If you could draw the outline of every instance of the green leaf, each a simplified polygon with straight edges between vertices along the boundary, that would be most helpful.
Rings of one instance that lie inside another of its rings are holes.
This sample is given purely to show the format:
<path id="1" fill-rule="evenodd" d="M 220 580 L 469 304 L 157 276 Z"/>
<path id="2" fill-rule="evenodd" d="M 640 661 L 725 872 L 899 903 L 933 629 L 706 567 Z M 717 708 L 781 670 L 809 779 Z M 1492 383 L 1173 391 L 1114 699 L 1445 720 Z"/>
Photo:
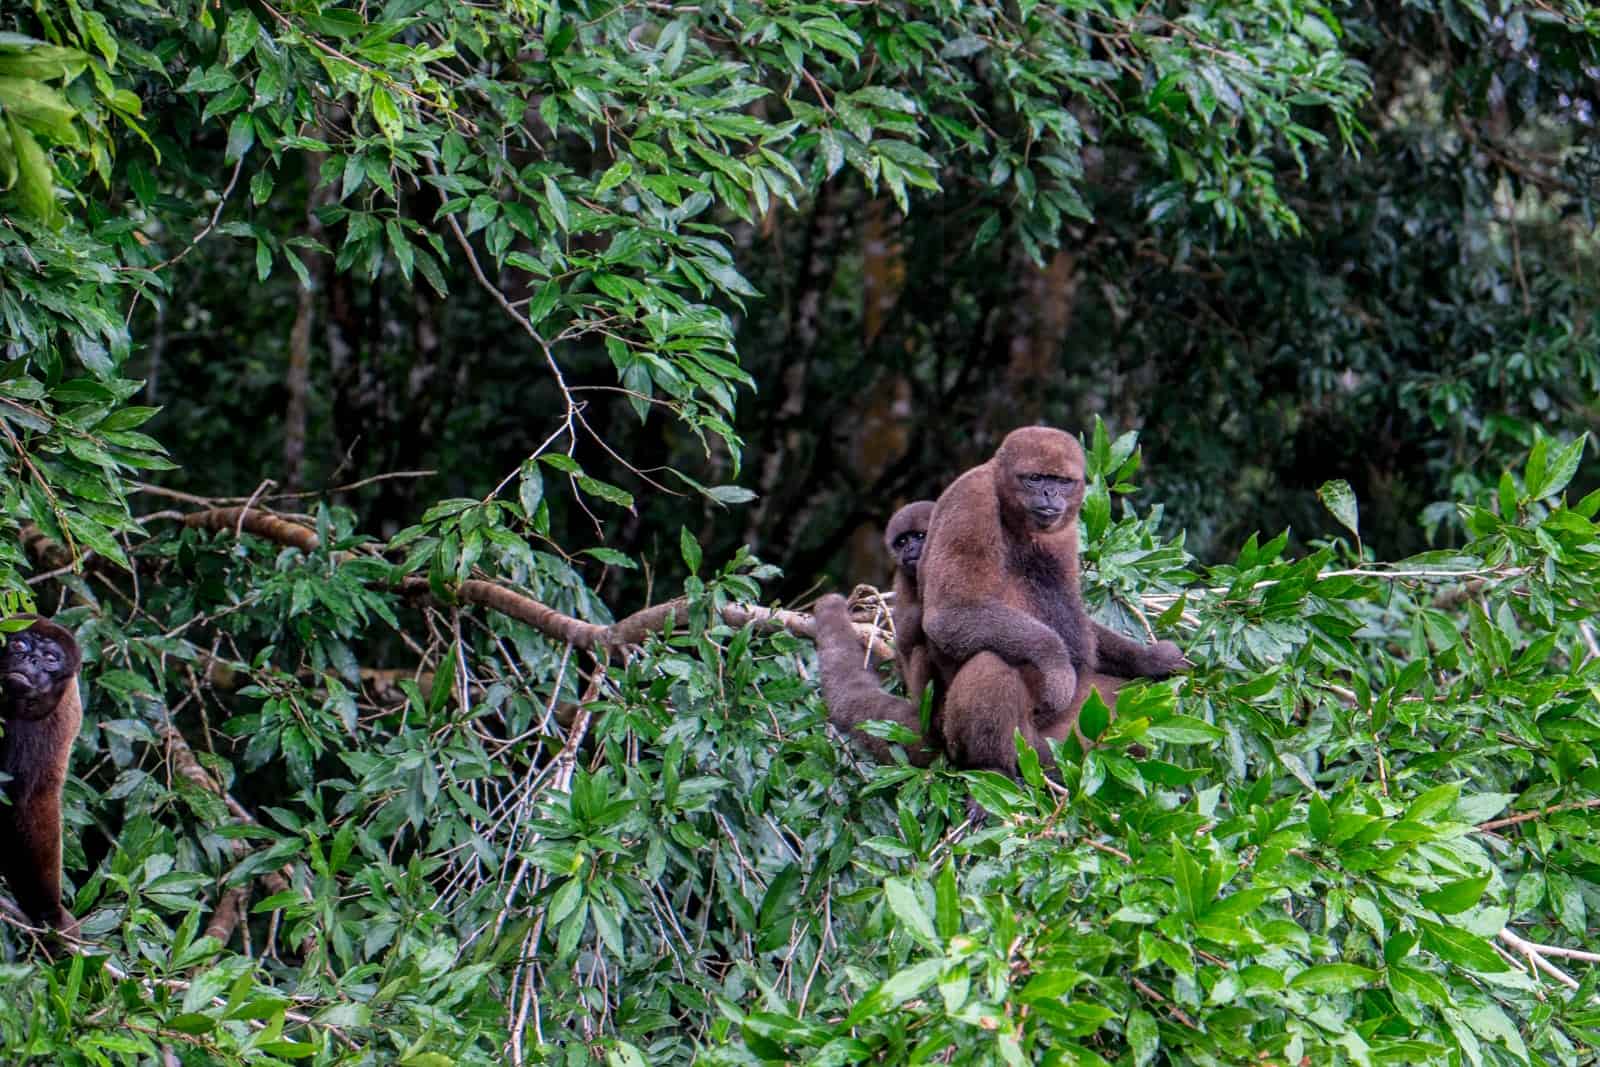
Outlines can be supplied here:
<path id="1" fill-rule="evenodd" d="M 617 550 L 604 547 L 592 547 L 583 550 L 581 554 L 589 556 L 606 565 L 619 567 L 625 569 L 638 569 L 638 564 L 632 558 Z"/>
<path id="2" fill-rule="evenodd" d="M 535 514 L 543 497 L 543 479 L 541 470 L 535 461 L 530 459 L 523 462 L 520 469 L 519 502 L 526 518 L 531 519 Z"/>
<path id="3" fill-rule="evenodd" d="M 351 37 L 363 32 L 367 28 L 359 13 L 353 10 L 343 10 L 329 7 L 320 12 L 301 16 L 308 27 L 315 33 L 338 37 Z"/>
<path id="4" fill-rule="evenodd" d="M 582 469 L 580 465 L 569 456 L 562 453 L 543 453 L 538 456 L 540 461 L 564 473 L 573 474 L 581 473 Z"/>
<path id="5" fill-rule="evenodd" d="M 698 542 L 686 527 L 680 527 L 680 551 L 683 559 L 690 573 L 697 574 L 702 560 L 701 549 Z"/>
<path id="6" fill-rule="evenodd" d="M 1175 715 L 1147 727 L 1146 736 L 1154 740 L 1177 745 L 1210 744 L 1222 740 L 1226 735 L 1223 730 L 1202 720 L 1186 716 Z"/>
<path id="7" fill-rule="evenodd" d="M 1481 973 L 1500 973 L 1509 969 L 1509 965 L 1499 956 L 1485 939 L 1463 930 L 1418 919 L 1423 945 L 1447 962 Z"/>
<path id="8" fill-rule="evenodd" d="M 1587 433 L 1583 433 L 1570 444 L 1562 449 L 1551 462 L 1546 479 L 1541 489 L 1536 491 L 1530 483 L 1528 487 L 1529 495 L 1536 500 L 1547 499 L 1556 495 L 1565 489 L 1579 469 L 1587 443 Z M 1539 444 L 1543 444 L 1545 439 L 1541 438 Z"/>
<path id="9" fill-rule="evenodd" d="M 240 113 L 230 125 L 228 140 L 224 159 L 231 163 L 243 157 L 255 143 L 256 135 L 254 120 L 249 113 Z"/>
<path id="10" fill-rule="evenodd" d="M 561 291 L 559 284 L 553 279 L 543 285 L 530 303 L 527 312 L 528 321 L 536 327 L 543 323 L 559 302 Z"/>
<path id="11" fill-rule="evenodd" d="M 166 1026 L 178 1032 L 187 1034 L 196 1035 L 208 1033 L 215 1029 L 217 1020 L 207 1015 L 196 1013 L 183 1013 L 173 1017 L 166 1022 Z"/>
<path id="12" fill-rule="evenodd" d="M 1442 914 L 1457 914 L 1475 906 L 1492 878 L 1490 872 L 1479 876 L 1471 877 L 1450 883 L 1435 891 L 1420 894 L 1419 899 L 1424 906 Z"/>
<path id="13" fill-rule="evenodd" d="M 1179 913 L 1192 920 L 1200 915 L 1209 899 L 1205 888 L 1203 875 L 1199 865 L 1179 841 L 1174 839 L 1172 843 L 1171 856 Z"/>
<path id="14" fill-rule="evenodd" d="M 1092 741 L 1097 740 L 1103 735 L 1111 720 L 1111 713 L 1097 689 L 1091 687 L 1084 702 L 1079 711 L 1079 728 L 1085 737 Z"/>
<path id="15" fill-rule="evenodd" d="M 754 492 L 741 486 L 725 485 L 709 487 L 705 491 L 706 495 L 719 503 L 727 505 L 745 503 L 755 500 L 757 496 Z"/>
<path id="16" fill-rule="evenodd" d="M 1460 783 L 1450 782 L 1431 788 L 1422 794 L 1408 806 L 1402 817 L 1402 821 L 1424 823 L 1436 821 L 1438 816 L 1451 810 L 1457 802 L 1460 792 Z"/>
<path id="17" fill-rule="evenodd" d="M 54 194 L 54 172 L 46 156 L 29 131 L 20 124 L 17 119 L 7 115 L 7 125 L 18 171 L 18 178 L 14 189 L 23 211 L 38 221 L 53 225 L 59 217 Z"/>
<path id="18" fill-rule="evenodd" d="M 224 37 L 226 61 L 229 66 L 235 65 L 253 49 L 259 32 L 259 25 L 253 13 L 247 9 L 240 9 L 233 12 L 228 21 Z"/>
<path id="19" fill-rule="evenodd" d="M 397 140 L 404 134 L 405 124 L 404 119 L 393 98 L 386 88 L 381 85 L 374 85 L 370 98 L 371 112 L 385 138 L 392 143 Z"/>
<path id="20" fill-rule="evenodd" d="M 936 981 L 948 964 L 944 959 L 931 959 L 914 964 L 899 971 L 881 983 L 858 1001 L 846 1019 L 845 1026 L 853 1027 L 865 1019 L 897 1007 L 921 993 Z"/>
<path id="21" fill-rule="evenodd" d="M 884 881 L 885 899 L 891 911 L 899 921 L 901 927 L 909 932 L 918 940 L 926 944 L 936 944 L 938 940 L 933 920 L 926 910 L 920 894 L 910 882 L 902 878 L 891 878 Z"/>
<path id="22" fill-rule="evenodd" d="M 61 144 L 76 146 L 81 143 L 81 138 L 73 124 L 79 113 L 63 93 L 34 79 L 0 76 L 0 109 L 8 117 Z"/>
<path id="23" fill-rule="evenodd" d="M 566 198 L 554 180 L 547 176 L 543 181 L 546 203 L 561 230 L 566 231 L 570 230 L 570 222 Z"/>
<path id="24" fill-rule="evenodd" d="M 1359 515 L 1356 497 L 1350 485 L 1345 480 L 1331 480 L 1324 483 L 1318 490 L 1318 497 L 1330 514 L 1359 541 L 1360 537 L 1358 526 Z"/>
<path id="25" fill-rule="evenodd" d="M 585 492 L 619 506 L 632 509 L 634 501 L 632 495 L 621 489 L 610 484 L 588 476 L 578 476 L 577 481 L 578 486 Z"/>
<path id="26" fill-rule="evenodd" d="M 1366 967 L 1348 963 L 1331 963 L 1309 967 L 1294 976 L 1289 983 L 1291 988 L 1314 993 L 1336 993 L 1347 992 L 1373 984 L 1378 976 L 1378 972 Z"/>
<path id="27" fill-rule="evenodd" d="M 1539 433 L 1532 448 L 1525 468 L 1524 479 L 1525 488 L 1531 499 L 1539 499 L 1545 485 L 1548 439 Z"/>
<path id="28" fill-rule="evenodd" d="M 625 183 L 632 176 L 632 166 L 630 162 L 624 159 L 616 162 L 603 174 L 595 190 L 597 196 Z"/>
<path id="29" fill-rule="evenodd" d="M 939 938 L 946 939 L 953 937 L 961 931 L 961 916 L 958 887 L 953 864 L 947 861 L 941 867 L 934 881 L 936 908 L 936 932 Z"/>

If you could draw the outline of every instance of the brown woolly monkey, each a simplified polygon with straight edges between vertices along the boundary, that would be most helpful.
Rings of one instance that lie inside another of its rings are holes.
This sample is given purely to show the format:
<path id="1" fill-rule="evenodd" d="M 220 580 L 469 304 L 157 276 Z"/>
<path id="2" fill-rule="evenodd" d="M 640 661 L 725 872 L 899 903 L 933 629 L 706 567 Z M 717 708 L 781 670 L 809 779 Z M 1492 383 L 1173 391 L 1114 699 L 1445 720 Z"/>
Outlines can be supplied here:
<path id="1" fill-rule="evenodd" d="M 825 700 L 834 726 L 857 741 L 879 762 L 890 761 L 889 743 L 855 729 L 862 722 L 876 720 L 893 721 L 921 734 L 921 697 L 930 676 L 927 647 L 922 630 L 917 575 L 933 501 L 919 501 L 902 507 L 888 520 L 883 544 L 895 562 L 893 615 L 897 666 L 909 699 L 896 698 L 883 691 L 876 671 L 863 660 L 863 651 L 841 596 L 825 597 L 814 610 L 817 646 Z M 912 764 L 925 767 L 932 759 L 933 751 L 924 742 L 907 751 Z"/>
<path id="2" fill-rule="evenodd" d="M 862 747 L 876 762 L 891 763 L 891 743 L 855 728 L 867 721 L 892 721 L 921 736 L 920 704 L 892 695 L 881 688 L 877 672 L 864 662 L 864 649 L 851 620 L 844 597 L 831 593 L 816 604 L 813 614 L 823 694 L 831 723 Z M 1017 716 L 997 715 L 995 729 L 1011 729 L 1020 720 L 1032 722 L 1031 711 L 1036 705 L 1027 672 L 1014 668 L 990 652 L 976 656 L 958 675 L 967 706 L 1020 709 Z M 1090 745 L 1077 729 L 1078 712 L 1093 688 L 1108 707 L 1113 707 L 1124 679 L 1083 671 L 1068 714 L 1028 738 L 1049 759 L 1043 739 L 1062 741 L 1074 733 L 1085 750 Z M 936 753 L 934 743 L 926 741 L 905 747 L 909 764 L 919 767 L 928 766 Z M 992 740 L 992 746 L 1013 745 L 1010 733 Z"/>
<path id="3" fill-rule="evenodd" d="M 5 733 L 0 739 L 0 770 L 10 776 L 4 787 L 9 804 L 0 809 L 0 868 L 21 909 L 33 920 L 70 933 L 77 925 L 61 899 L 61 801 L 71 748 L 79 730 L 82 716 L 77 677 L 82 657 L 73 635 L 60 625 L 32 616 L 30 628 L 0 635 L 5 647 L 0 652 L 0 715 Z"/>
<path id="4" fill-rule="evenodd" d="M 916 706 L 920 707 L 922 693 L 932 675 L 922 622 L 922 609 L 918 583 L 918 571 L 934 502 L 925 500 L 903 506 L 889 519 L 883 543 L 896 564 L 892 587 L 894 595 L 893 618 L 896 647 L 896 664 L 909 699 Z"/>
<path id="5" fill-rule="evenodd" d="M 891 763 L 891 743 L 856 729 L 863 722 L 881 720 L 896 723 L 922 736 L 920 707 L 910 700 L 892 695 L 881 687 L 877 672 L 863 661 L 864 649 L 851 620 L 845 598 L 833 593 L 819 600 L 813 611 L 815 637 L 823 697 L 829 711 L 829 721 L 868 752 L 879 763 Z M 925 742 L 905 746 L 909 763 L 919 767 L 928 766 L 936 752 Z"/>
<path id="6" fill-rule="evenodd" d="M 1043 737 L 1061 736 L 1076 725 L 1075 711 L 1088 690 L 1080 690 L 1081 675 L 1166 677 L 1186 664 L 1180 649 L 1168 640 L 1145 646 L 1089 620 L 1080 596 L 1077 521 L 1084 494 L 1084 456 L 1076 440 L 1060 430 L 1032 426 L 1009 433 L 991 460 L 965 473 L 940 496 L 932 516 L 920 573 L 924 627 L 937 675 L 946 682 L 941 725 L 950 754 L 959 766 L 1015 773 L 1014 729 L 1050 761 Z"/>

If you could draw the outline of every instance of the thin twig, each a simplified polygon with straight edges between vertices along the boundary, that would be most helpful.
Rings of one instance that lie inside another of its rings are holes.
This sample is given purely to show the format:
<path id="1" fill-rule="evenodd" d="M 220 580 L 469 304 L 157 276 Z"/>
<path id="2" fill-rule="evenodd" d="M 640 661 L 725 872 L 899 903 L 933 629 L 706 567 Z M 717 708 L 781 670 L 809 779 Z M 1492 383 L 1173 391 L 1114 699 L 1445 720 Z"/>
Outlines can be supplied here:
<path id="1" fill-rule="evenodd" d="M 183 249 L 171 257 L 151 267 L 120 267 L 119 270 L 155 273 L 170 267 L 185 259 L 216 227 L 240 176 L 244 159 L 243 154 L 236 160 L 228 182 L 222 192 L 208 221 L 190 240 Z"/>
<path id="2" fill-rule="evenodd" d="M 1160 993 L 1137 977 L 1131 977 L 1131 981 L 1135 988 L 1151 999 L 1164 1006 L 1167 1010 L 1177 1021 L 1190 1028 L 1199 1031 L 1199 1027 L 1192 1019 Z"/>
<path id="3" fill-rule="evenodd" d="M 1506 827 L 1534 820 L 1543 816 L 1562 812 L 1600 808 L 1600 798 L 1592 798 L 1584 800 L 1552 806 L 1478 824 L 1476 828 L 1480 831 L 1491 832 Z"/>

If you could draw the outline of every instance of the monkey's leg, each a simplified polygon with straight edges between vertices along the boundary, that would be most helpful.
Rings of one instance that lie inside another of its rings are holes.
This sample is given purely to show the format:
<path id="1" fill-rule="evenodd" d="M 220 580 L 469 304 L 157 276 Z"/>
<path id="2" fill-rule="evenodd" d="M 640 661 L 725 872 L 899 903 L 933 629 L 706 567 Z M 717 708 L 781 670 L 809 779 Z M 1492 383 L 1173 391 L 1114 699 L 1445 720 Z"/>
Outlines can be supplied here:
<path id="1" fill-rule="evenodd" d="M 956 763 L 963 768 L 993 770 L 1014 777 L 1018 774 L 1014 733 L 1020 731 L 1025 741 L 1037 751 L 1044 769 L 1054 770 L 1054 761 L 1043 737 L 1034 724 L 1035 699 L 1021 672 L 993 653 L 976 654 L 963 665 L 952 680 L 944 699 L 942 721 L 946 743 Z"/>

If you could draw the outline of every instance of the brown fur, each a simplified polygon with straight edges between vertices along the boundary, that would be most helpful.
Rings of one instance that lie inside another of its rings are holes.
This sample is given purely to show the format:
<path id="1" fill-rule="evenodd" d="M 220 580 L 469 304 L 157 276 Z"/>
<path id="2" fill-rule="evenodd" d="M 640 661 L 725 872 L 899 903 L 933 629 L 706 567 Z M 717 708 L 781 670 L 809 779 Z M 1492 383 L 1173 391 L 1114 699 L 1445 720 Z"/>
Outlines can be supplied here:
<path id="1" fill-rule="evenodd" d="M 920 572 L 924 626 L 937 676 L 945 682 L 941 729 L 957 765 L 1016 773 L 1013 731 L 1018 731 L 1049 762 L 1044 739 L 1075 730 L 1078 710 L 1091 684 L 1135 676 L 1165 677 L 1184 664 L 1181 652 L 1171 641 L 1145 646 L 1091 621 L 1080 596 L 1077 521 L 1084 493 L 1084 458 L 1079 444 L 1063 431 L 1031 426 L 1009 434 L 992 460 L 965 473 L 940 496 L 933 513 Z"/>
<path id="2" fill-rule="evenodd" d="M 1097 691 L 1106 707 L 1114 711 L 1117 697 L 1126 680 L 1094 671 L 1079 672 L 1073 699 L 1066 713 L 1041 728 L 1031 710 L 1037 708 L 1037 671 L 1013 667 L 995 654 L 982 651 L 959 670 L 944 700 L 943 715 L 947 728 L 951 706 L 966 713 L 972 721 L 949 738 L 949 757 L 960 766 L 1015 771 L 1013 730 L 1020 730 L 1048 767 L 1052 763 L 1045 741 L 1063 742 L 1072 735 L 1086 752 L 1093 744 L 1078 728 L 1079 714 L 1091 691 Z M 995 753 L 1012 753 L 1011 765 L 996 764 Z"/>
<path id="3" fill-rule="evenodd" d="M 934 507 L 934 501 L 918 501 L 900 508 L 888 522 L 884 539 L 885 547 L 896 564 L 892 587 L 894 595 L 893 617 L 897 665 L 908 699 L 920 709 L 922 694 L 932 676 L 929 654 L 922 623 L 922 609 L 918 580 L 919 567 L 929 521 Z"/>
<path id="4" fill-rule="evenodd" d="M 920 706 L 882 690 L 876 670 L 864 662 L 864 649 L 851 620 L 845 598 L 834 593 L 820 599 L 814 610 L 815 637 L 823 696 L 829 710 L 829 721 L 862 747 L 878 762 L 892 762 L 891 743 L 856 729 L 863 722 L 879 720 L 897 723 L 922 736 Z M 932 761 L 935 750 L 925 742 L 905 747 L 910 764 L 924 768 Z"/>
<path id="5" fill-rule="evenodd" d="M 9 804 L 0 810 L 0 870 L 21 908 L 31 919 L 60 930 L 72 931 L 77 923 L 61 902 L 62 869 L 61 800 L 72 746 L 81 725 L 82 714 L 77 677 L 82 658 L 71 632 L 53 622 L 37 618 L 27 630 L 1 635 L 6 643 L 0 654 L 0 714 L 5 732 L 0 741 L 0 769 L 10 776 L 4 787 Z"/>
<path id="6" fill-rule="evenodd" d="M 882 690 L 876 671 L 864 659 L 862 646 L 849 617 L 845 600 L 835 594 L 822 599 L 814 610 L 818 655 L 824 695 L 833 725 L 857 742 L 878 762 L 891 761 L 890 743 L 855 729 L 865 721 L 883 720 L 897 723 L 921 735 L 921 698 L 929 677 L 928 651 L 922 629 L 917 573 L 933 501 L 920 501 L 898 509 L 887 525 L 883 544 L 895 563 L 893 614 L 896 662 L 909 699 L 897 698 Z M 906 751 L 912 765 L 927 766 L 935 751 L 925 741 Z"/>

